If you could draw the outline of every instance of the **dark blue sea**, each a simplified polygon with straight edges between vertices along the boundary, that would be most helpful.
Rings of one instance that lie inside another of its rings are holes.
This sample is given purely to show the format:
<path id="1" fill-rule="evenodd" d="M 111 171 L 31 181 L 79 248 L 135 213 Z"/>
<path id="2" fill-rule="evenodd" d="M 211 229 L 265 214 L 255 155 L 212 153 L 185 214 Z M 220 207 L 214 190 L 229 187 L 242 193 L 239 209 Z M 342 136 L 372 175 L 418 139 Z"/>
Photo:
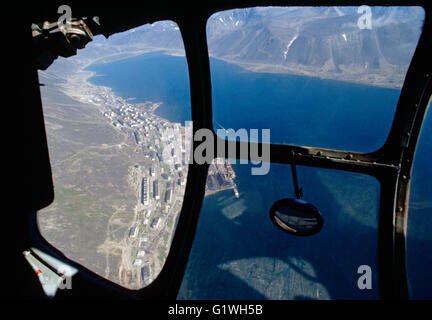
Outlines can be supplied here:
<path id="1" fill-rule="evenodd" d="M 309 77 L 281 74 L 255 73 L 219 60 L 211 59 L 214 128 L 232 128 L 236 130 L 240 128 L 271 129 L 271 141 L 275 143 L 285 143 L 363 152 L 374 151 L 383 145 L 390 128 L 400 91 L 395 89 L 388 89 Z M 135 102 L 154 101 L 164 102 L 156 113 L 172 121 L 181 122 L 191 119 L 188 71 L 186 59 L 182 57 L 165 55 L 157 52 L 105 64 L 93 65 L 87 69 L 98 72 L 98 76 L 91 79 L 91 83 L 110 86 L 117 95 L 127 98 L 136 98 Z"/>
<path id="2" fill-rule="evenodd" d="M 268 213 L 273 202 L 281 198 L 294 196 L 290 167 L 272 163 L 269 174 L 262 176 L 251 176 L 251 165 L 234 165 L 240 198 L 236 199 L 230 189 L 205 198 L 197 232 L 183 283 L 179 295 L 180 299 L 373 299 L 379 298 L 377 272 L 377 228 L 380 187 L 379 182 L 373 177 L 341 171 L 298 166 L 298 177 L 305 194 L 304 199 L 318 207 L 324 217 L 324 228 L 317 235 L 303 238 L 288 235 L 277 229 L 270 221 Z M 271 142 L 295 144 L 364 152 L 374 151 L 384 143 L 390 129 L 400 90 L 283 74 L 255 73 L 219 60 L 211 59 L 214 128 L 271 129 Z M 163 103 L 156 113 L 176 123 L 191 120 L 188 71 L 185 58 L 166 55 L 158 52 L 103 64 L 92 65 L 88 68 L 98 74 L 89 80 L 94 84 L 111 87 L 116 94 L 125 98 L 136 98 L 134 102 L 154 101 Z M 369 265 L 372 271 L 372 289 L 360 290 L 356 284 L 360 276 L 357 272 L 360 265 Z M 416 201 L 421 203 L 432 191 L 429 183 L 425 189 L 423 181 L 413 187 L 419 192 Z M 418 287 L 423 276 L 412 277 L 411 282 Z M 423 212 L 432 206 L 431 201 L 420 207 Z M 412 276 L 419 270 L 412 262 Z M 430 255 L 422 254 L 423 258 L 432 263 Z M 414 246 L 419 242 L 415 236 L 410 243 Z M 432 170 L 423 164 L 424 169 L 432 176 Z M 417 219 L 415 223 L 420 226 L 425 220 Z M 415 254 L 408 255 L 415 260 Z"/>

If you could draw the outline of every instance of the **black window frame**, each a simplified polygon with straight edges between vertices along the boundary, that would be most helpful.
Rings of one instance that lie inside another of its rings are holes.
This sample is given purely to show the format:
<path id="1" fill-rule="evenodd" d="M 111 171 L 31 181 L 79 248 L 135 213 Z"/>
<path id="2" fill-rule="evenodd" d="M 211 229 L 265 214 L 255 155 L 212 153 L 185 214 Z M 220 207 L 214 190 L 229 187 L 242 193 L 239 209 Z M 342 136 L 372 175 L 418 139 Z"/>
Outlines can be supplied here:
<path id="1" fill-rule="evenodd" d="M 188 65 L 193 125 L 193 133 L 202 128 L 213 130 L 210 68 L 206 37 L 207 19 L 216 12 L 232 9 L 262 6 L 343 6 L 378 5 L 393 6 L 422 6 L 425 11 L 425 19 L 422 33 L 410 64 L 400 96 L 391 129 L 384 145 L 373 153 L 361 153 L 290 145 L 270 144 L 271 163 L 289 164 L 292 159 L 289 155 L 294 151 L 294 162 L 299 165 L 355 172 L 370 175 L 378 179 L 381 187 L 378 232 L 378 260 L 379 292 L 382 299 L 409 299 L 406 268 L 405 252 L 410 178 L 414 153 L 429 98 L 432 92 L 432 82 L 431 49 L 426 45 L 431 36 L 431 8 L 425 1 L 318 1 L 238 1 L 212 1 L 188 7 L 181 4 L 171 5 L 162 1 L 158 4 L 136 6 L 112 7 L 107 4 L 99 7 L 80 6 L 74 9 L 74 16 L 84 16 L 99 15 L 101 23 L 101 33 L 107 36 L 145 24 L 163 20 L 171 20 L 177 23 L 182 35 Z M 158 277 L 149 285 L 139 290 L 131 290 L 120 286 L 98 275 L 68 258 L 43 239 L 37 227 L 36 211 L 50 204 L 54 196 L 41 104 L 36 71 L 34 67 L 31 79 L 35 96 L 39 98 L 35 110 L 37 117 L 33 119 L 38 131 L 37 140 L 40 157 L 35 168 L 33 186 L 37 191 L 26 210 L 29 236 L 22 241 L 23 246 L 39 248 L 66 261 L 81 270 L 74 278 L 75 290 L 58 290 L 59 298 L 92 298 L 97 292 L 103 296 L 118 298 L 157 299 L 175 299 L 180 288 L 197 227 L 204 195 L 208 164 L 189 164 L 185 195 L 178 223 L 167 259 Z M 56 7 L 52 10 L 36 8 L 31 19 L 35 21 L 56 20 Z M 260 151 L 262 143 L 254 143 L 225 141 L 226 145 L 235 144 L 237 153 L 239 160 L 241 144 L 257 144 Z M 199 144 L 194 142 L 193 149 Z"/>

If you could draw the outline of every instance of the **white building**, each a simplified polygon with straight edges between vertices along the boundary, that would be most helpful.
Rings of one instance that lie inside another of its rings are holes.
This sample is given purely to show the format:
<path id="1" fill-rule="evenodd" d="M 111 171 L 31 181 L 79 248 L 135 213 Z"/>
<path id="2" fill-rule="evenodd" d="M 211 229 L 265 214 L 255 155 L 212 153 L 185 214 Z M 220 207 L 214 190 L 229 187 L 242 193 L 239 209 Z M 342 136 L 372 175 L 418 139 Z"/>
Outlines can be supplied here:
<path id="1" fill-rule="evenodd" d="M 138 267 L 142 265 L 142 259 L 135 259 L 133 263 L 134 268 L 135 267 Z"/>

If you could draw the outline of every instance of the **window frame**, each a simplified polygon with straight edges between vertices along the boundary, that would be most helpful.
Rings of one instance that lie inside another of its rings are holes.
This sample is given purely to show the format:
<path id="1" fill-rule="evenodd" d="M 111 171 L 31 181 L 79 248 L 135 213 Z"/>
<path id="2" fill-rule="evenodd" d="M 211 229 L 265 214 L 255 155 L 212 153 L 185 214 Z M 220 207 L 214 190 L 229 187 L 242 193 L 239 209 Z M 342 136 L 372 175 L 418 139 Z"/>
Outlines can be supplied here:
<path id="1" fill-rule="evenodd" d="M 290 153 L 294 151 L 294 162 L 300 165 L 363 173 L 377 178 L 381 186 L 378 232 L 378 259 L 379 291 L 382 299 L 409 299 L 407 280 L 405 252 L 410 178 L 414 153 L 429 98 L 432 92 L 430 52 L 426 41 L 431 38 L 430 8 L 422 1 L 363 1 L 367 5 L 395 5 L 422 6 L 426 12 L 423 29 L 404 82 L 389 135 L 381 148 L 371 153 L 361 153 L 291 145 L 270 144 L 270 158 L 272 163 L 289 164 L 291 160 Z M 160 7 L 148 11 L 141 9 L 142 15 L 136 13 L 136 9 L 132 6 L 119 13 L 114 10 L 107 14 L 107 23 L 103 30 L 104 35 L 109 35 L 147 23 L 162 20 L 171 20 L 177 24 L 181 32 L 188 65 L 193 126 L 193 133 L 202 128 L 206 128 L 215 132 L 213 127 L 210 67 L 206 36 L 207 19 L 216 12 L 225 10 L 259 6 L 312 6 L 317 4 L 312 0 L 287 2 L 281 1 L 239 1 L 223 2 L 213 1 L 194 8 Z M 93 295 L 95 282 L 101 284 L 100 289 L 104 294 L 113 296 L 143 299 L 175 299 L 180 288 L 197 227 L 204 194 L 208 164 L 199 165 L 194 163 L 189 165 L 185 194 L 182 207 L 170 250 L 162 270 L 156 279 L 149 285 L 139 290 L 133 290 L 122 287 L 98 275 L 64 256 L 63 254 L 43 239 L 37 227 L 36 214 L 29 216 L 30 232 L 32 236 L 30 243 L 80 269 L 73 279 L 92 289 Z M 237 151 L 237 159 L 241 159 L 240 151 L 242 144 L 255 145 L 262 151 L 262 143 L 223 141 L 218 136 L 214 143 L 223 142 L 227 145 L 234 144 Z M 324 1 L 319 6 L 350 6 L 359 4 L 352 1 Z M 34 205 L 34 212 L 52 202 L 53 190 L 52 195 L 42 199 Z M 80 297 L 84 290 L 59 291 L 58 295 Z M 198 147 L 198 142 L 193 142 L 193 148 Z M 249 157 L 244 160 L 256 160 Z"/>

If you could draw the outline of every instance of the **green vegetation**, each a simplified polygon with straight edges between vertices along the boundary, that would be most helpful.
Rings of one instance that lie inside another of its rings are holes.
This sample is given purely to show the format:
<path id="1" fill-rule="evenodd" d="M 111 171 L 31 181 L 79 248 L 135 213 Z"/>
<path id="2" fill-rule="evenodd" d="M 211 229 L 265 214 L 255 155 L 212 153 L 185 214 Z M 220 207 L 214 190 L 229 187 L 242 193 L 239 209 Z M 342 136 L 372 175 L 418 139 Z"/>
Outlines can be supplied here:
<path id="1" fill-rule="evenodd" d="M 111 212 L 106 211 L 111 211 L 107 205 L 103 203 L 99 203 L 99 200 L 85 193 L 80 192 L 73 188 L 61 188 L 55 190 L 55 204 L 67 215 L 72 216 L 77 219 L 95 219 L 100 218 Z"/>
<path id="2" fill-rule="evenodd" d="M 166 226 L 167 224 L 167 229 L 171 230 L 170 229 L 172 228 L 173 222 L 173 217 L 171 216 L 167 219 L 167 223 Z"/>
<path id="3" fill-rule="evenodd" d="M 158 259 L 161 265 L 163 265 L 167 256 L 167 252 L 166 254 L 165 249 L 161 248 L 158 255 Z"/>
<path id="4" fill-rule="evenodd" d="M 163 241 L 165 245 L 166 244 L 168 240 L 170 234 L 168 233 L 170 232 L 166 232 L 163 237 Z"/>

